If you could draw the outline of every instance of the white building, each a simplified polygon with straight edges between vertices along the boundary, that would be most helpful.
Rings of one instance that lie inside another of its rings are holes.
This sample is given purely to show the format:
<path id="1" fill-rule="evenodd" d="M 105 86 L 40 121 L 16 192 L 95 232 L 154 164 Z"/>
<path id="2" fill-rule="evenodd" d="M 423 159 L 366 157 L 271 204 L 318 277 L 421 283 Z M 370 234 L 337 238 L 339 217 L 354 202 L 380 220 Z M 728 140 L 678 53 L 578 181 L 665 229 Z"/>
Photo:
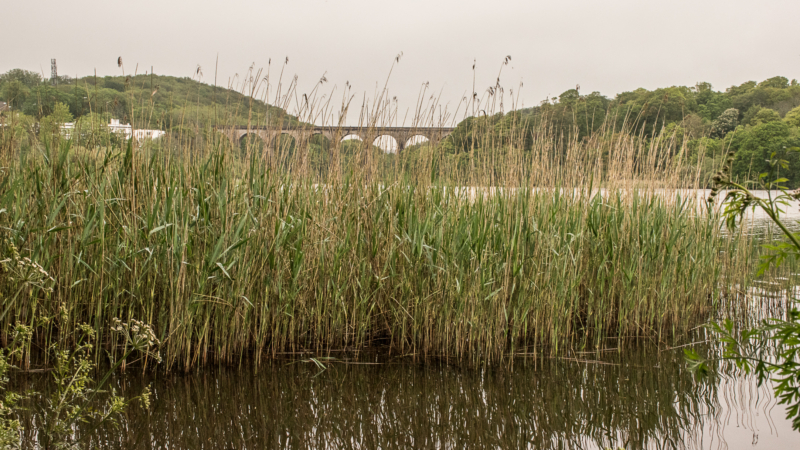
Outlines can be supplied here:
<path id="1" fill-rule="evenodd" d="M 119 133 L 124 135 L 127 140 L 132 136 L 138 141 L 141 141 L 147 139 L 157 139 L 166 134 L 163 130 L 159 130 L 137 129 L 133 129 L 130 124 L 120 124 L 119 119 L 111 119 L 109 126 L 109 132 Z"/>
<path id="2" fill-rule="evenodd" d="M 61 125 L 60 130 L 61 128 L 61 133 L 66 139 L 70 139 L 72 134 L 73 128 L 74 130 L 75 126 L 74 122 L 68 122 Z"/>
<path id="3" fill-rule="evenodd" d="M 109 132 L 123 135 L 125 139 L 130 139 L 132 135 L 137 141 L 145 140 L 149 139 L 154 140 L 159 138 L 166 134 L 166 132 L 161 130 L 135 129 L 129 124 L 120 124 L 119 119 L 111 119 L 108 128 Z M 75 123 L 69 122 L 71 123 L 64 123 L 61 128 L 66 138 L 70 138 L 72 131 L 75 127 Z"/>

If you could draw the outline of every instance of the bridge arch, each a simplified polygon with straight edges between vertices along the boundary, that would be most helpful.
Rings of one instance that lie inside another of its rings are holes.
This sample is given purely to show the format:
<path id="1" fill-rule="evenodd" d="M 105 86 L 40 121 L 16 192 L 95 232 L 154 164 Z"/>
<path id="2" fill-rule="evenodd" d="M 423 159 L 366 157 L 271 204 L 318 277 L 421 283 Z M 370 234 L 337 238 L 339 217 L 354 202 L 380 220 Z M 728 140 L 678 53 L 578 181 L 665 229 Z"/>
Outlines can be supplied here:
<path id="1" fill-rule="evenodd" d="M 427 135 L 423 134 L 415 134 L 408 137 L 407 138 L 404 143 L 404 149 L 411 146 L 424 144 L 428 143 L 428 144 L 432 141 Z"/>
<path id="2" fill-rule="evenodd" d="M 334 143 L 332 136 L 327 133 L 319 131 L 312 133 L 309 138 L 308 142 L 311 144 L 317 145 L 325 149 L 333 147 Z"/>
<path id="3" fill-rule="evenodd" d="M 251 154 L 261 155 L 268 144 L 260 133 L 252 132 L 241 136 L 238 141 L 238 145 L 239 155 L 246 158 Z"/>
<path id="4" fill-rule="evenodd" d="M 272 143 L 278 157 L 282 159 L 290 159 L 294 153 L 299 143 L 299 141 L 294 133 L 288 132 L 282 132 L 276 137 Z"/>
<path id="5" fill-rule="evenodd" d="M 391 134 L 381 134 L 373 139 L 372 145 L 380 148 L 386 153 L 397 153 L 402 147 L 401 142 L 402 138 L 399 138 Z"/>
<path id="6" fill-rule="evenodd" d="M 353 133 L 342 136 L 338 144 L 339 152 L 346 155 L 353 155 L 359 153 L 363 150 L 365 143 L 364 138 L 358 134 Z"/>

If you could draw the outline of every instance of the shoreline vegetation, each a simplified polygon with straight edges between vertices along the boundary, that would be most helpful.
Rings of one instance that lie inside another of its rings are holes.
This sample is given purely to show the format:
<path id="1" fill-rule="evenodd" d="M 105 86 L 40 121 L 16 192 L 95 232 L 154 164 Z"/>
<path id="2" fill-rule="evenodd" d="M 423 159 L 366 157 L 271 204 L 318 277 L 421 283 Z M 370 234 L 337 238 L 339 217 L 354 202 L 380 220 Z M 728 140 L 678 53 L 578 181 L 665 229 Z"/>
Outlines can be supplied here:
<path id="1" fill-rule="evenodd" d="M 537 108 L 496 114 L 501 87 L 461 108 L 489 112 L 460 122 L 452 136 L 435 145 L 418 143 L 395 155 L 358 140 L 330 142 L 319 136 L 300 143 L 285 137 L 270 143 L 248 138 L 237 143 L 211 126 L 210 113 L 169 123 L 157 118 L 159 89 L 135 89 L 136 76 L 119 90 L 126 116 L 135 126 L 158 126 L 170 132 L 160 140 L 121 140 L 102 126 L 110 112 L 85 114 L 70 140 L 60 135 L 58 125 L 74 118 L 70 105 L 56 100 L 49 114 L 40 117 L 38 134 L 30 132 L 31 114 L 7 112 L 0 134 L 0 257 L 5 265 L 0 277 L 0 336 L 4 344 L 19 323 L 31 328 L 31 340 L 19 361 L 28 369 L 32 355 L 65 340 L 84 323 L 94 331 L 94 361 L 131 354 L 126 340 L 111 331 L 116 320 L 150 326 L 165 370 L 191 370 L 205 364 L 259 363 L 284 352 L 309 351 L 319 356 L 378 348 L 391 354 L 478 364 L 503 361 L 520 354 L 550 356 L 574 349 L 590 350 L 644 340 L 667 343 L 680 339 L 721 311 L 746 311 L 754 299 L 746 292 L 760 251 L 756 239 L 743 231 L 725 233 L 718 208 L 705 209 L 703 199 L 671 189 L 703 189 L 724 155 L 734 147 L 758 144 L 737 142 L 735 126 L 719 139 L 692 135 L 684 126 L 642 119 L 652 105 L 622 114 L 609 109 L 584 132 L 576 119 L 566 129 L 563 114 L 569 96 Z M 254 97 L 261 94 L 286 108 L 297 84 L 272 86 L 261 73 L 252 73 L 243 95 L 215 89 L 243 107 L 247 126 L 276 128 L 314 123 L 335 126 L 351 106 L 346 94 L 338 105 L 312 92 L 293 116 Z M 373 104 L 360 107 L 360 121 L 366 129 L 398 122 L 385 89 Z M 795 139 L 794 109 L 765 121 L 739 130 L 750 137 L 782 126 L 785 140 Z M 439 126 L 436 103 L 419 104 L 413 122 L 420 126 Z M 241 126 L 244 115 L 209 105 L 219 128 Z M 784 87 L 752 85 L 753 90 L 783 89 L 794 94 L 798 83 L 786 81 Z M 135 363 L 145 369 L 156 364 L 145 352 Z M 467 195 L 464 185 L 486 190 L 487 195 Z M 182 111 L 191 111 L 193 97 L 187 95 Z M 784 272 L 773 272 L 768 280 L 780 280 Z"/>

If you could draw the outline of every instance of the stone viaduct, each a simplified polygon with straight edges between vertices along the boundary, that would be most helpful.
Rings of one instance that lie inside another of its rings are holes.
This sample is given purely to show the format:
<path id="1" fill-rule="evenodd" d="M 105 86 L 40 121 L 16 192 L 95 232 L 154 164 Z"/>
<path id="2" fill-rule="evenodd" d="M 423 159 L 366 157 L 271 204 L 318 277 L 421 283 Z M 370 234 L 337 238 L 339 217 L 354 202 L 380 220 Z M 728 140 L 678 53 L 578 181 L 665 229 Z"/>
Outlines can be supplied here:
<path id="1" fill-rule="evenodd" d="M 345 137 L 356 136 L 364 142 L 369 142 L 374 144 L 377 139 L 386 136 L 392 137 L 397 144 L 397 152 L 402 151 L 410 142 L 412 138 L 420 136 L 427 138 L 431 144 L 435 144 L 452 133 L 455 128 L 449 127 L 377 127 L 343 126 L 330 127 L 318 126 L 302 126 L 280 129 L 274 128 L 241 126 L 220 130 L 229 134 L 231 139 L 238 143 L 249 135 L 258 137 L 268 145 L 281 135 L 288 135 L 295 139 L 296 145 L 301 145 L 316 135 L 321 135 L 333 142 L 341 142 Z"/>

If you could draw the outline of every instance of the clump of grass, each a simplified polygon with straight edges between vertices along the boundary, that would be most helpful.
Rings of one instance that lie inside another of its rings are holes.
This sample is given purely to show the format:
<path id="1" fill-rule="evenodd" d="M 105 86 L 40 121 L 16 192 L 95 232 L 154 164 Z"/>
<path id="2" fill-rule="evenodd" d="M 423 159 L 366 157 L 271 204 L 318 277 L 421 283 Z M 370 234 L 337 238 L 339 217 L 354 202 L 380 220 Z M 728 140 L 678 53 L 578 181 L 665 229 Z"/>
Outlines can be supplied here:
<path id="1" fill-rule="evenodd" d="M 16 322 L 33 324 L 37 340 L 45 340 L 71 329 L 40 320 L 65 305 L 71 324 L 89 323 L 112 355 L 121 346 L 111 329 L 113 317 L 142 320 L 155 328 L 166 367 L 190 368 L 209 362 L 233 362 L 251 354 L 256 361 L 286 351 L 310 350 L 319 353 L 380 345 L 398 354 L 461 359 L 470 362 L 498 360 L 520 353 L 559 352 L 565 347 L 592 347 L 609 339 L 666 339 L 678 336 L 704 320 L 725 295 L 726 278 L 747 273 L 753 251 L 751 239 L 742 234 L 724 235 L 713 210 L 705 212 L 695 194 L 663 187 L 692 185 L 673 165 L 681 155 L 668 140 L 648 140 L 607 128 L 584 142 L 556 136 L 544 121 L 535 129 L 477 130 L 472 135 L 492 158 L 468 161 L 474 170 L 445 157 L 439 145 L 413 155 L 383 155 L 368 142 L 343 153 L 340 141 L 316 149 L 325 157 L 315 162 L 310 139 L 241 147 L 224 133 L 206 129 L 201 139 L 170 138 L 158 144 L 133 142 L 75 149 L 70 141 L 56 139 L 38 144 L 39 153 L 4 151 L 0 221 L 5 237 L 54 279 L 51 290 L 29 289 L 4 307 L 9 311 L 0 324 L 7 335 Z M 381 106 L 361 114 L 365 127 L 378 131 Z M 306 106 L 297 114 L 305 124 L 316 118 L 313 106 Z M 0 275 L 0 292 L 10 291 L 12 282 Z"/>

